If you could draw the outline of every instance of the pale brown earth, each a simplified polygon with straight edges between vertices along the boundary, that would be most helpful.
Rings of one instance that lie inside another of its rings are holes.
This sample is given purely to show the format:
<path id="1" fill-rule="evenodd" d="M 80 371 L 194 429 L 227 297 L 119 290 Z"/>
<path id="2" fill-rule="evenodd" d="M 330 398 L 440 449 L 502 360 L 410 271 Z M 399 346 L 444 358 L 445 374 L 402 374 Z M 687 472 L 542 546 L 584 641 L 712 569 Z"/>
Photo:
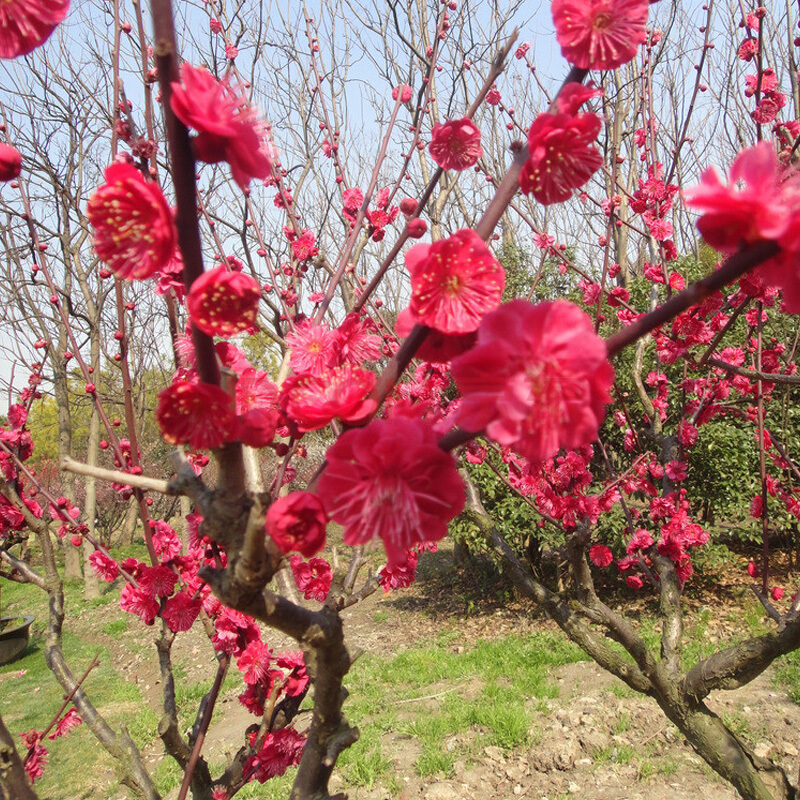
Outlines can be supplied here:
<path id="1" fill-rule="evenodd" d="M 737 794 L 705 765 L 650 699 L 637 696 L 588 660 L 553 669 L 559 697 L 546 701 L 546 709 L 536 712 L 532 731 L 533 745 L 510 754 L 480 743 L 481 732 L 473 730 L 456 735 L 444 745 L 454 749 L 470 740 L 471 761 L 456 761 L 453 775 L 445 779 L 420 779 L 412 768 L 421 748 L 411 737 L 387 733 L 380 744 L 392 762 L 393 792 L 384 786 L 352 787 L 335 772 L 330 789 L 347 792 L 351 800 L 497 800 L 516 797 L 525 800 L 565 800 L 572 797 L 596 800 L 734 800 Z M 409 647 L 428 643 L 444 630 L 458 629 L 459 647 L 468 647 L 472 641 L 534 630 L 555 630 L 553 624 L 520 601 L 499 598 L 494 584 L 476 602 L 476 586 L 464 587 L 463 576 L 452 571 L 452 553 L 423 555 L 419 584 L 408 592 L 376 593 L 347 613 L 346 634 L 350 646 L 387 657 Z M 728 720 L 759 754 L 768 754 L 784 764 L 792 781 L 798 781 L 800 711 L 770 670 L 743 689 L 711 695 L 709 706 Z M 129 631 L 108 644 L 117 668 L 136 680 L 156 710 L 161 686 L 152 649 L 145 646 L 154 635 L 130 624 Z M 255 720 L 236 700 L 237 690 L 228 690 L 222 697 L 203 752 L 217 763 L 236 747 L 234 737 Z M 201 631 L 179 636 L 174 657 L 185 665 L 190 681 L 213 676 L 213 655 Z M 731 586 L 721 586 L 719 594 L 728 598 L 712 608 L 711 641 L 731 635 L 733 624 L 725 607 L 734 595 Z M 453 689 L 439 685 L 419 688 L 422 695 L 431 695 L 427 708 L 435 708 L 437 697 Z M 146 760 L 154 767 L 162 757 L 159 741 L 145 751 Z M 292 649 L 292 643 L 275 636 L 268 639 L 275 650 Z M 701 595 L 689 603 L 690 614 L 707 607 Z M 635 600 L 626 609 L 638 615 L 645 606 Z M 403 711 L 408 714 L 425 713 L 425 704 Z M 126 797 L 122 788 L 115 796 Z"/>

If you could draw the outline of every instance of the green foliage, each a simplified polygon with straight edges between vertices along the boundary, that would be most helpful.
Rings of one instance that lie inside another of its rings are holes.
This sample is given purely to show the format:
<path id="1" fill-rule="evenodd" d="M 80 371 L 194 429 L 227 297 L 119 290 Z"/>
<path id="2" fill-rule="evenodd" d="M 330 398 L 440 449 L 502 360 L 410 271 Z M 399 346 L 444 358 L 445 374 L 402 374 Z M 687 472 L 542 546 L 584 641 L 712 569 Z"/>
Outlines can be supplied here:
<path id="1" fill-rule="evenodd" d="M 757 446 L 751 431 L 744 430 L 737 420 L 718 419 L 700 427 L 697 443 L 689 452 L 689 470 L 685 485 L 691 498 L 697 498 L 698 511 L 708 522 L 713 522 L 717 511 L 724 514 L 725 525 L 735 529 L 741 538 L 755 533 L 753 525 L 747 526 L 750 501 L 755 494 L 758 472 L 758 455 Z"/>
<path id="2" fill-rule="evenodd" d="M 522 553 L 533 544 L 542 541 L 547 534 L 545 530 L 538 527 L 540 516 L 511 489 L 500 478 L 489 464 L 494 464 L 501 475 L 508 471 L 495 452 L 489 451 L 485 461 L 479 465 L 465 464 L 471 478 L 479 490 L 482 502 L 498 529 L 506 539 L 518 552 Z M 493 548 L 467 513 L 462 513 L 451 522 L 450 529 L 455 541 L 465 544 L 472 554 L 483 553 L 494 554 Z M 550 531 L 551 538 L 555 538 L 555 532 Z"/>
<path id="3" fill-rule="evenodd" d="M 757 441 L 752 415 L 747 408 L 755 403 L 753 393 L 744 395 L 733 391 L 715 398 L 715 414 L 711 419 L 701 420 L 697 443 L 682 454 L 688 465 L 688 477 L 683 483 L 694 516 L 710 533 L 728 543 L 761 540 L 760 523 L 750 516 L 750 501 L 760 490 Z M 648 411 L 642 404 L 633 377 L 636 348 L 628 347 L 615 357 L 616 393 L 624 402 L 626 413 L 637 436 L 633 452 L 624 450 L 623 431 L 613 420 L 612 407 L 601 430 L 601 436 L 616 470 L 622 472 L 639 452 L 660 452 L 661 444 L 654 434 Z M 661 436 L 676 436 L 679 425 L 686 415 L 686 400 L 696 396 L 680 389 L 683 382 L 707 378 L 707 369 L 693 371 L 682 358 L 669 365 L 657 357 L 654 340 L 650 339 L 643 347 L 641 377 L 644 381 L 651 371 L 665 374 L 670 388 L 665 415 L 661 425 Z M 776 385 L 765 403 L 765 425 L 779 442 L 793 442 L 800 438 L 800 391 L 797 387 Z M 776 342 L 792 342 L 796 335 L 796 320 L 768 309 L 763 334 L 764 347 Z M 718 262 L 718 254 L 702 245 L 699 259 L 684 257 L 673 266 L 690 283 L 708 274 Z M 663 302 L 666 298 L 666 287 L 657 286 L 640 276 L 627 282 L 631 306 L 646 309 L 652 301 Z M 748 337 L 754 333 L 746 316 L 740 313 L 717 344 L 716 354 L 728 347 L 738 347 L 748 351 Z M 779 499 L 768 500 L 771 529 L 780 532 L 792 530 L 796 524 Z M 613 513 L 600 520 L 598 535 L 613 546 L 625 530 L 623 520 Z M 599 332 L 606 337 L 620 327 L 614 314 L 608 312 Z M 767 472 L 777 478 L 781 472 L 767 458 Z M 719 370 L 708 385 L 713 388 L 715 380 L 730 377 Z M 706 344 L 694 348 L 697 359 L 705 353 Z M 654 389 L 646 385 L 648 397 L 655 397 Z M 632 497 L 629 502 L 635 508 L 640 498 Z M 700 568 L 702 556 L 698 553 L 695 566 Z M 751 355 L 744 366 L 751 366 Z"/>
<path id="4" fill-rule="evenodd" d="M 511 239 L 503 239 L 500 246 L 494 254 L 504 268 L 506 275 L 506 281 L 502 299 L 503 302 L 517 298 L 527 298 L 535 277 L 535 271 L 532 266 L 530 254 L 522 247 L 517 244 Z"/>
<path id="5" fill-rule="evenodd" d="M 255 367 L 266 372 L 273 380 L 277 376 L 282 360 L 282 355 L 271 337 L 263 332 L 258 332 L 236 341 L 237 346 L 241 347 L 249 362 Z"/>

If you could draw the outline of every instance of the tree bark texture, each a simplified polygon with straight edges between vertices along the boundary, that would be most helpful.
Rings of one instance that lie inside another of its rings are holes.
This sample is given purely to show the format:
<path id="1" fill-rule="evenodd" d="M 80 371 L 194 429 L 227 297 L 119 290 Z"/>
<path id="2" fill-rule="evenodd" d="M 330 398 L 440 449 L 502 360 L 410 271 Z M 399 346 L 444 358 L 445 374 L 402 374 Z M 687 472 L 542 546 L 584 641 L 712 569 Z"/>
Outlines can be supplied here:
<path id="1" fill-rule="evenodd" d="M 33 789 L 24 769 L 22 761 L 16 749 L 13 737 L 5 726 L 0 716 L 0 800 L 38 800 L 38 796 Z"/>

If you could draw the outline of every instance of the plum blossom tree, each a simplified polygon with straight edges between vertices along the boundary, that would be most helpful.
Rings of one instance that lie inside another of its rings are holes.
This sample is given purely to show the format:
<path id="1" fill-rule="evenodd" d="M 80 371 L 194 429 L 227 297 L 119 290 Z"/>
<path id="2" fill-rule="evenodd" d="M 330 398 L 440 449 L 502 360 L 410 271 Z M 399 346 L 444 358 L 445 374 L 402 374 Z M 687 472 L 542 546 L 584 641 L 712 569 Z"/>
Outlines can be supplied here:
<path id="1" fill-rule="evenodd" d="M 152 36 L 136 3 L 131 24 L 113 3 L 107 151 L 97 155 L 64 220 L 31 193 L 24 146 L 7 120 L 6 173 L 20 201 L 7 200 L 9 259 L 38 258 L 24 297 L 43 292 L 58 346 L 47 349 L 51 381 L 74 359 L 109 461 L 62 459 L 65 474 L 108 483 L 137 502 L 147 559 L 119 558 L 93 534 L 93 506 L 53 492 L 33 469 L 28 417 L 43 388 L 45 364 L 37 360 L 0 433 L 0 577 L 38 585 L 50 598 L 45 658 L 75 709 L 53 723 L 63 734 L 79 717 L 121 765 L 133 793 L 155 800 L 159 792 L 127 730 L 108 724 L 63 654 L 64 592 L 52 536 L 87 545 L 91 568 L 102 580 L 121 583 L 120 606 L 154 630 L 164 692 L 159 736 L 183 775 L 178 797 L 231 798 L 249 781 L 266 781 L 297 765 L 292 798 L 325 799 L 339 755 L 360 736 L 346 718 L 346 677 L 354 658 L 343 636 L 343 613 L 375 590 L 409 585 L 421 551 L 443 537 L 462 512 L 507 563 L 518 589 L 546 610 L 568 636 L 631 688 L 652 697 L 700 755 L 748 800 L 789 799 L 798 793 L 779 764 L 759 756 L 709 707 L 710 691 L 742 685 L 800 644 L 800 600 L 769 584 L 770 514 L 800 515 L 791 427 L 770 410 L 793 400 L 796 334 L 765 343 L 765 327 L 797 311 L 796 255 L 800 244 L 800 198 L 795 155 L 800 123 L 789 118 L 780 80 L 797 85 L 795 62 L 771 58 L 766 29 L 790 30 L 791 12 L 732 8 L 745 35 L 734 57 L 756 69 L 743 80 L 753 129 L 737 130 L 727 179 L 684 155 L 710 51 L 711 4 L 705 11 L 694 83 L 661 98 L 653 76 L 668 56 L 675 10 L 665 10 L 666 34 L 651 24 L 648 0 L 553 0 L 552 23 L 567 66 L 561 84 L 547 82 L 507 24 L 517 7 L 491 13 L 469 2 L 391 4 L 374 15 L 376 36 L 389 41 L 381 71 L 390 78 L 373 131 L 349 119 L 353 99 L 337 55 L 337 6 L 321 21 L 304 11 L 274 40 L 254 7 L 230 11 L 214 0 L 188 13 L 208 20 L 209 42 L 192 40 L 180 51 L 171 0 L 151 0 Z M 691 489 L 691 450 L 717 419 L 751 426 L 757 442 L 759 491 L 749 508 L 765 545 L 757 594 L 774 627 L 687 666 L 684 662 L 682 591 L 710 534 L 697 520 Z M 134 385 L 129 313 L 147 284 L 165 301 L 161 325 L 171 366 L 150 409 L 164 442 L 175 447 L 167 480 L 144 472 Z M 554 531 L 570 575 L 560 591 L 537 579 L 501 530 L 461 461 L 486 464 Z M 177 634 L 201 626 L 216 660 L 215 680 L 188 736 L 179 727 L 171 650 Z M 233 664 L 245 685 L 239 700 L 259 720 L 242 732 L 232 763 L 215 775 L 202 752 L 222 682 Z M 1 54 L 18 57 L 43 43 L 67 11 L 64 3 L 12 1 L 0 14 Z M 655 591 L 662 630 L 658 650 L 648 646 L 636 625 L 600 599 L 594 575 L 614 565 L 630 591 Z M 271 126 L 256 108 L 260 56 L 268 50 L 298 82 L 266 96 L 274 105 Z M 510 280 L 493 247 L 499 226 L 507 246 L 529 241 L 541 255 L 524 286 Z M 33 730 L 21 739 L 28 754 L 0 775 L 0 788 L 24 786 L 44 768 L 44 732 Z M 98 384 L 100 350 L 118 365 L 125 438 Z M 321 554 L 329 520 L 341 524 L 353 557 L 337 575 Z M 114 293 L 109 329 L 99 313 L 85 323 L 71 290 L 76 275 L 85 298 Z M 185 537 L 150 511 L 154 495 L 183 498 Z M 326 427 L 335 439 L 318 463 L 304 468 L 313 432 Z M 268 372 L 247 353 L 255 329 L 265 336 L 276 367 Z M 273 654 L 259 622 L 294 639 L 301 650 Z M 690 210 L 696 213 L 710 268 L 700 275 Z M 62 260 L 49 262 L 41 231 L 62 235 Z M 375 574 L 364 574 L 367 548 L 385 549 L 386 565 Z M 503 79 L 513 68 L 526 85 L 512 106 Z M 91 235 L 91 278 L 72 264 Z M 347 161 L 375 130 L 375 159 Z M 32 534 L 41 557 L 39 568 L 18 548 Z M 312 720 L 307 727 L 297 712 L 313 688 Z M 569 246 L 556 235 L 564 219 L 576 233 Z M 67 227 L 74 217 L 83 238 L 73 249 Z M 658 122 L 684 104 L 669 134 Z"/>

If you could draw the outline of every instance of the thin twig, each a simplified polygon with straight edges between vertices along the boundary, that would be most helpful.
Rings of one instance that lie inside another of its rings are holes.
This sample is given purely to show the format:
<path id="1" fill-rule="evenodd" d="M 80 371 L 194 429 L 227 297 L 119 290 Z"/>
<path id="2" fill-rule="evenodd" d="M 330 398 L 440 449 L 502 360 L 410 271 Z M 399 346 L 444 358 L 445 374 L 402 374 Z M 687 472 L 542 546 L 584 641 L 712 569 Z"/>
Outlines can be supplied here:
<path id="1" fill-rule="evenodd" d="M 217 698 L 227 671 L 230 658 L 224 654 L 220 659 L 218 668 L 214 683 L 207 696 L 208 700 L 200 725 L 199 732 L 195 741 L 179 792 L 177 800 L 185 800 L 204 742 L 213 714 Z"/>
<path id="2" fill-rule="evenodd" d="M 435 699 L 446 695 L 455 691 L 457 691 L 463 688 L 465 684 L 461 684 L 461 685 L 450 688 L 441 692 L 424 696 L 398 700 L 393 703 L 396 705 L 417 702 L 430 699 Z"/>

